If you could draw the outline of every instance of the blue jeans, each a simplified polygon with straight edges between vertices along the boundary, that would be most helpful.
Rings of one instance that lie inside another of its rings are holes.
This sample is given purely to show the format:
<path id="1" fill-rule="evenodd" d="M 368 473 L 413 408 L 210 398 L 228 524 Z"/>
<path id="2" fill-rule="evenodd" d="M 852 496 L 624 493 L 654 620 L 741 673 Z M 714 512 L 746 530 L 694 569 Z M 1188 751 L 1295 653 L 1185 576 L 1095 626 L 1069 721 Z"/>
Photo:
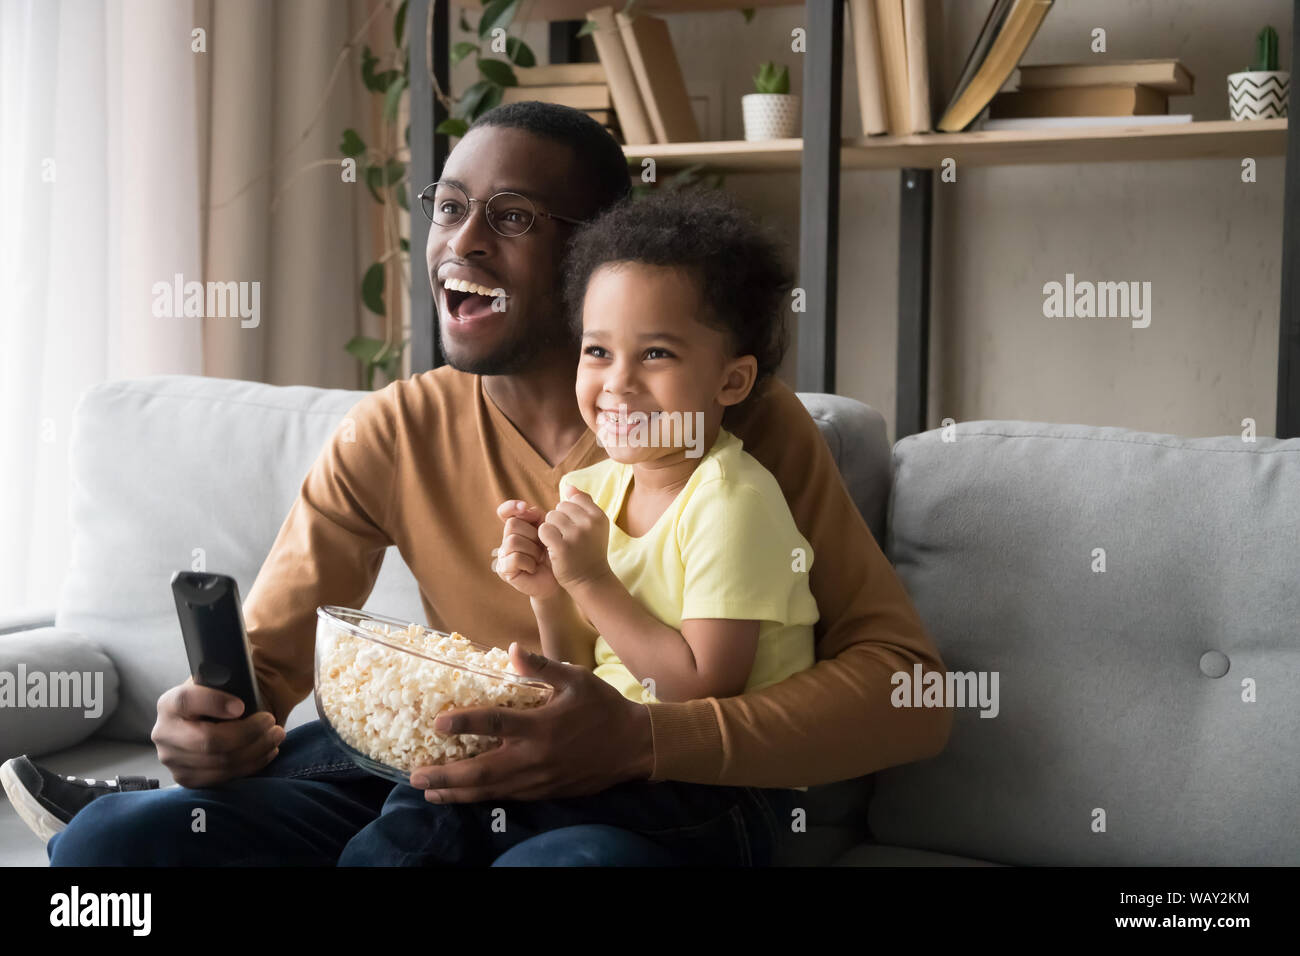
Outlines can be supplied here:
<path id="1" fill-rule="evenodd" d="M 335 747 L 317 720 L 288 733 L 276 759 L 256 775 L 208 788 L 173 788 L 105 795 L 90 803 L 46 848 L 52 866 L 135 865 L 139 866 L 378 865 L 470 866 L 601 865 L 767 865 L 782 828 L 788 829 L 795 791 L 639 782 L 621 784 L 593 796 L 553 800 L 437 805 L 425 802 L 421 791 L 368 774 Z"/>

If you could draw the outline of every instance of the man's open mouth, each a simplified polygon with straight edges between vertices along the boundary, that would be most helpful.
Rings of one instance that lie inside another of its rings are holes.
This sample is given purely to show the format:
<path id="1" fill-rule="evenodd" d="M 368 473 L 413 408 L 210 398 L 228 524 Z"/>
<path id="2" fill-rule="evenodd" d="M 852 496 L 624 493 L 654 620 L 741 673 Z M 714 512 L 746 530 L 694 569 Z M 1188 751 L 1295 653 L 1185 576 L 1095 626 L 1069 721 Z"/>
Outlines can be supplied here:
<path id="1" fill-rule="evenodd" d="M 509 297 L 505 290 L 500 288 L 493 289 L 467 280 L 450 277 L 442 281 L 448 314 L 457 321 L 468 321 L 482 318 L 495 311 L 502 312 Z M 494 303 L 498 302 L 502 303 L 494 308 Z"/>

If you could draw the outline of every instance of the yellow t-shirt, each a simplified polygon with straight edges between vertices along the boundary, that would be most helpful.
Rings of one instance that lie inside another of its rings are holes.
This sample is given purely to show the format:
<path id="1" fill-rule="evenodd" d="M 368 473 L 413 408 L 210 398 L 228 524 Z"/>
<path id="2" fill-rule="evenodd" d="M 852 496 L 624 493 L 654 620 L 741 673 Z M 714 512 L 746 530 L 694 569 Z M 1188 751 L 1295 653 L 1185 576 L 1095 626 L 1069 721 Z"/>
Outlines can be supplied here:
<path id="1" fill-rule="evenodd" d="M 633 475 L 632 466 L 610 460 L 567 474 L 561 481 L 589 494 L 610 519 L 608 558 L 612 572 L 659 621 L 679 631 L 684 619 L 760 620 L 757 653 L 745 690 L 768 686 L 815 664 L 813 625 L 818 619 L 818 608 L 810 590 L 808 572 L 814 560 L 810 544 L 798 531 L 776 478 L 744 450 L 740 439 L 723 429 L 712 448 L 703 456 L 684 488 L 647 533 L 634 539 L 616 525 Z M 595 642 L 595 673 L 633 701 L 652 703 L 658 700 L 623 664 L 603 636 Z"/>

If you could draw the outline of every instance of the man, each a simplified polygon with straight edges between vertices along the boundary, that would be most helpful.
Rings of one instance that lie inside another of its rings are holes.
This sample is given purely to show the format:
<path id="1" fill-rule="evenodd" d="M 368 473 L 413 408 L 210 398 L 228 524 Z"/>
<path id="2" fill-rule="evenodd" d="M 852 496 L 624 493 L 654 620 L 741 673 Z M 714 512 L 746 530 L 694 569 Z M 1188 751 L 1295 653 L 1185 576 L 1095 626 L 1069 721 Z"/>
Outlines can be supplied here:
<path id="1" fill-rule="evenodd" d="M 448 367 L 400 381 L 362 399 L 349 415 L 352 435 L 335 435 L 314 464 L 247 599 L 245 609 L 258 680 L 273 712 L 215 722 L 233 698 L 186 682 L 160 697 L 153 741 L 181 788 L 108 794 L 87 805 L 49 845 L 53 864 L 401 863 L 372 853 L 365 829 L 380 813 L 394 785 L 358 770 L 312 723 L 286 736 L 282 726 L 291 708 L 311 692 L 315 609 L 324 603 L 360 607 L 370 592 L 387 546 L 395 543 L 419 583 L 429 623 L 512 651 L 515 669 L 551 682 L 558 692 L 546 706 L 527 712 L 475 708 L 439 718 L 441 731 L 501 736 L 500 748 L 448 766 L 419 769 L 411 779 L 431 803 L 471 805 L 592 795 L 630 781 L 655 779 L 756 788 L 813 785 L 855 777 L 938 753 L 946 741 L 952 715 L 946 710 L 891 707 L 892 673 L 943 666 L 904 591 L 853 505 L 814 422 L 788 388 L 776 382 L 728 427 L 776 477 L 816 558 L 809 574 L 819 609 L 816 666 L 772 686 L 739 697 L 646 705 L 631 701 L 586 670 L 533 655 L 540 647 L 528 599 L 502 585 L 492 568 L 491 549 L 501 541 L 495 506 L 506 499 L 556 503 L 560 476 L 604 457 L 574 401 L 577 352 L 560 296 L 562 253 L 575 227 L 627 195 L 625 156 L 604 130 L 579 111 L 533 102 L 499 107 L 478 120 L 450 154 L 440 181 L 463 192 L 463 202 L 433 209 L 426 258 Z M 662 844 L 612 827 L 578 826 L 529 835 L 496 863 L 676 863 Z M 200 806 L 220 840 L 191 836 L 190 820 Z M 416 827 L 411 840 L 434 838 Z"/>

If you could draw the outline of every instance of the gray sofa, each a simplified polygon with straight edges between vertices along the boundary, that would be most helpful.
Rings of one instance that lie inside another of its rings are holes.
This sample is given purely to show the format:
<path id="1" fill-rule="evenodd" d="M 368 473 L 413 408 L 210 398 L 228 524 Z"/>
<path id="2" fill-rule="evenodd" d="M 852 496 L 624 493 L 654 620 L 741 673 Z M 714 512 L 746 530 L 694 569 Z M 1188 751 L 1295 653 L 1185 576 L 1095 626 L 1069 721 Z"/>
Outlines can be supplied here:
<path id="1" fill-rule="evenodd" d="M 1300 864 L 1295 740 L 1300 734 L 1300 440 L 1185 439 L 1110 428 L 978 421 L 906 438 L 890 450 L 879 413 L 847 398 L 804 395 L 868 524 L 885 547 L 955 677 L 983 679 L 992 698 L 958 707 L 949 746 L 939 757 L 807 793 L 808 833 L 792 836 L 781 861 L 790 865 L 1186 864 Z M 83 710 L 0 710 L 0 758 L 28 751 L 62 772 L 91 776 L 146 774 L 171 782 L 148 740 L 158 694 L 186 677 L 186 665 L 167 581 L 177 568 L 201 567 L 231 573 L 246 594 L 315 454 L 361 393 L 171 376 L 111 383 L 88 391 L 78 408 L 71 441 L 73 553 L 59 608 L 45 620 L 0 620 L 0 668 L 96 669 L 105 675 L 98 715 Z M 392 549 L 366 607 L 390 615 L 422 621 L 417 585 Z M 44 849 L 0 801 L 0 865 L 43 865 Z M 290 727 L 315 717 L 310 699 L 292 713 Z"/>

